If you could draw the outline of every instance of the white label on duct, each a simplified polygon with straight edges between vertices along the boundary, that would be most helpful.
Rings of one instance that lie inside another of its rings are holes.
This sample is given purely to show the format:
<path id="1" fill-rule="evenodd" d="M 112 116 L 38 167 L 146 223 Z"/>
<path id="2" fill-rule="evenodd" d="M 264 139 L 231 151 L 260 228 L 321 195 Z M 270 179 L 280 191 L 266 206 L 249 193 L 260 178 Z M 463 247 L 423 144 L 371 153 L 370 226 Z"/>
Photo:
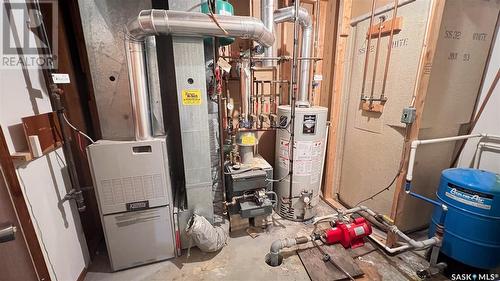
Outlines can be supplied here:
<path id="1" fill-rule="evenodd" d="M 69 74 L 63 73 L 53 73 L 52 75 L 52 79 L 55 84 L 68 84 L 70 83 L 70 79 Z"/>
<path id="2" fill-rule="evenodd" d="M 323 76 L 320 74 L 316 74 L 313 76 L 313 80 L 316 81 L 321 81 L 323 80 Z"/>

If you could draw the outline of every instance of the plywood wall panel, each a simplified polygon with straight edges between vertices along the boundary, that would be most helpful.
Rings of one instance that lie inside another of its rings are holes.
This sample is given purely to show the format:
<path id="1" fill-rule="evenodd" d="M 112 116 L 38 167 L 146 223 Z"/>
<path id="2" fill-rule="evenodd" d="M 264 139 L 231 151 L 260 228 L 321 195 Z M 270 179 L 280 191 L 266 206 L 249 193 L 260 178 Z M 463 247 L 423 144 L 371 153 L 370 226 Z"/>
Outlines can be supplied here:
<path id="1" fill-rule="evenodd" d="M 389 71 L 387 94 L 388 100 L 382 114 L 366 113 L 359 109 L 359 99 L 362 80 L 362 68 L 364 61 L 356 56 L 366 43 L 364 36 L 368 26 L 369 19 L 363 20 L 352 28 L 356 37 L 351 48 L 351 73 L 348 84 L 349 100 L 343 144 L 339 185 L 339 198 L 349 205 L 353 205 L 387 185 L 398 172 L 404 140 L 404 127 L 400 122 L 402 109 L 410 104 L 414 90 L 418 60 L 422 49 L 423 37 L 430 1 L 415 1 L 402 6 L 398 11 L 398 16 L 403 16 L 403 30 L 394 37 L 393 54 Z M 462 126 L 469 121 L 478 90 L 491 41 L 500 5 L 500 1 L 465 1 L 447 1 L 439 35 L 436 54 L 432 66 L 428 66 L 431 75 L 424 107 L 422 125 L 419 129 L 419 139 L 458 135 Z M 441 171 L 449 166 L 455 147 L 455 143 L 449 143 L 419 148 L 414 175 L 414 191 L 433 198 L 438 183 Z M 421 201 L 409 198 L 400 206 L 398 223 L 404 229 L 411 229 L 424 225 L 428 222 L 432 207 Z M 395 185 L 388 191 L 365 203 L 380 212 L 389 214 Z M 370 60 L 366 92 L 370 93 L 373 56 Z M 377 79 L 375 83 L 375 97 L 381 81 Z M 381 50 L 381 57 L 383 62 L 385 50 Z M 479 34 L 487 34 L 484 40 Z M 382 77 L 383 70 L 378 70 Z"/>
<path id="2" fill-rule="evenodd" d="M 404 129 L 400 123 L 401 111 L 403 107 L 408 105 L 414 88 L 414 80 L 417 71 L 426 20 L 426 15 L 429 5 L 429 1 L 417 1 L 399 8 L 397 16 L 403 16 L 403 28 L 401 32 L 394 36 L 394 45 L 388 78 L 386 92 L 387 100 L 383 114 L 364 111 L 360 109 L 360 99 L 362 84 L 366 45 L 366 34 L 369 24 L 369 19 L 359 23 L 351 29 L 351 36 L 355 36 L 353 43 L 350 47 L 351 57 L 351 68 L 348 105 L 340 183 L 339 198 L 349 205 L 353 205 L 385 186 L 392 180 L 398 171 L 404 137 Z M 378 97 L 381 91 L 388 37 L 382 37 L 380 44 L 380 54 L 373 96 Z M 365 203 L 377 211 L 386 213 L 390 212 L 392 197 L 392 192 L 388 192 L 371 201 Z M 376 40 L 372 40 L 367 76 L 365 95 L 370 95 L 376 44 Z M 392 11 L 383 14 L 391 19 Z"/>

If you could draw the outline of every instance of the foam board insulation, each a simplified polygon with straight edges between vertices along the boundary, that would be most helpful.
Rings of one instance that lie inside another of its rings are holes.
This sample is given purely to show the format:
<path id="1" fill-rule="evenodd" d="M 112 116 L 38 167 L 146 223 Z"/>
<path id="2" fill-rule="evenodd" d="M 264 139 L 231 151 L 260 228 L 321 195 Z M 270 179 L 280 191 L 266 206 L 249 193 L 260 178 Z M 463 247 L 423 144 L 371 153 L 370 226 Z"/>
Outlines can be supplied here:
<path id="1" fill-rule="evenodd" d="M 347 82 L 344 89 L 346 104 L 345 109 L 346 115 L 342 138 L 342 154 L 338 158 L 341 165 L 338 182 L 339 199 L 351 206 L 368 197 L 390 183 L 399 170 L 404 141 L 405 127 L 400 121 L 403 108 L 409 105 L 412 99 L 431 0 L 405 1 L 398 9 L 398 16 L 404 17 L 402 31 L 394 35 L 386 92 L 387 101 L 383 113 L 368 112 L 361 109 L 360 100 L 367 40 L 366 35 L 369 25 L 370 17 L 362 16 L 353 23 L 348 51 L 349 56 Z M 500 5 L 499 1 L 485 0 L 477 1 L 465 0 L 463 1 L 447 1 L 441 26 L 435 58 L 430 73 L 431 77 L 424 109 L 422 125 L 418 136 L 422 139 L 457 135 L 462 125 L 468 122 L 473 109 L 494 31 Z M 419 148 L 414 176 L 415 191 L 433 197 L 439 181 L 440 172 L 449 166 L 455 147 L 454 143 Z M 432 208 L 425 203 L 410 199 L 400 211 L 405 218 L 400 226 L 405 229 L 417 228 L 428 222 Z M 380 41 L 379 60 L 374 87 L 374 96 L 378 97 L 381 91 L 389 36 L 385 36 Z M 363 203 L 379 212 L 390 213 L 395 189 L 395 183 L 391 188 L 374 199 Z M 371 40 L 370 55 L 367 74 L 365 95 L 370 96 L 377 38 Z M 379 16 L 384 15 L 388 19 L 392 19 L 392 9 L 375 17 L 373 24 L 378 24 Z M 418 212 L 420 216 L 413 216 Z"/>

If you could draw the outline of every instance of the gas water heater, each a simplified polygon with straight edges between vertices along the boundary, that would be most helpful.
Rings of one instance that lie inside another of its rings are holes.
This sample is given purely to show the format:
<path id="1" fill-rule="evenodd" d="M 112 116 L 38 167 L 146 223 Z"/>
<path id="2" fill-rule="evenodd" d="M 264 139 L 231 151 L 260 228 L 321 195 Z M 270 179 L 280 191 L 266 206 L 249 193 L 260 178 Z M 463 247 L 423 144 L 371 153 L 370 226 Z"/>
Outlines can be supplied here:
<path id="1" fill-rule="evenodd" d="M 289 175 L 290 161 L 290 153 L 293 146 L 290 144 L 291 136 L 290 126 L 291 122 L 291 107 L 288 105 L 278 106 L 278 114 L 279 126 L 276 137 L 275 170 L 275 179 L 279 179 L 275 184 L 275 190 L 278 196 L 277 211 L 282 217 L 292 220 L 300 221 L 310 219 L 316 215 L 315 207 L 318 203 L 320 199 L 321 185 L 326 143 L 327 121 L 327 115 L 328 109 L 324 107 L 313 106 L 309 107 L 295 107 L 295 120 L 293 152 L 293 175 Z M 292 179 L 291 194 L 290 193 L 290 182 Z"/>

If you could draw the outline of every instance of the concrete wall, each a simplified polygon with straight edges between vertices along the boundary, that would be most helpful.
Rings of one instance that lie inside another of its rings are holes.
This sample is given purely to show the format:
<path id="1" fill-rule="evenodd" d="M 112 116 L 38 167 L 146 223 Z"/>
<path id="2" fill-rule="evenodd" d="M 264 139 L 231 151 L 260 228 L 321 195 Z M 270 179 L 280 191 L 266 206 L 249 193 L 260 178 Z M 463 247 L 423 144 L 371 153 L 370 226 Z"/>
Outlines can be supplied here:
<path id="1" fill-rule="evenodd" d="M 45 156 L 32 161 L 26 164 L 22 164 L 17 167 L 17 173 L 39 241 L 42 245 L 42 249 L 52 280 L 76 280 L 88 262 L 88 252 L 80 221 L 79 215 L 73 202 L 65 202 L 61 200 L 70 188 L 64 155 L 61 148 Z M 24 71 L 20 66 L 12 69 L 6 69 L 0 66 L 0 122 L 11 153 L 28 150 L 21 124 L 21 118 L 39 113 L 43 113 L 52 111 L 42 74 L 39 69 L 28 69 Z M 19 33 L 28 32 L 21 20 L 15 24 Z M 2 14 L 0 18 L 5 18 L 4 2 L 0 0 L 0 5 Z M 3 33 L 1 38 L 6 38 Z"/>
<path id="2" fill-rule="evenodd" d="M 500 135 L 500 127 L 498 123 L 500 119 L 500 111 L 498 110 L 500 107 L 500 86 L 497 86 L 492 95 L 473 132 L 474 133 L 488 133 Z M 500 62 L 500 35 L 498 31 L 497 32 L 495 43 L 488 68 L 481 94 L 480 103 L 483 101 L 497 73 Z M 485 150 L 481 155 L 479 168 L 498 173 L 500 173 L 500 156 L 499 152 Z M 460 167 L 472 167 L 474 160 L 476 147 L 479 141 L 474 139 L 468 141 L 460 157 L 458 165 Z"/>

